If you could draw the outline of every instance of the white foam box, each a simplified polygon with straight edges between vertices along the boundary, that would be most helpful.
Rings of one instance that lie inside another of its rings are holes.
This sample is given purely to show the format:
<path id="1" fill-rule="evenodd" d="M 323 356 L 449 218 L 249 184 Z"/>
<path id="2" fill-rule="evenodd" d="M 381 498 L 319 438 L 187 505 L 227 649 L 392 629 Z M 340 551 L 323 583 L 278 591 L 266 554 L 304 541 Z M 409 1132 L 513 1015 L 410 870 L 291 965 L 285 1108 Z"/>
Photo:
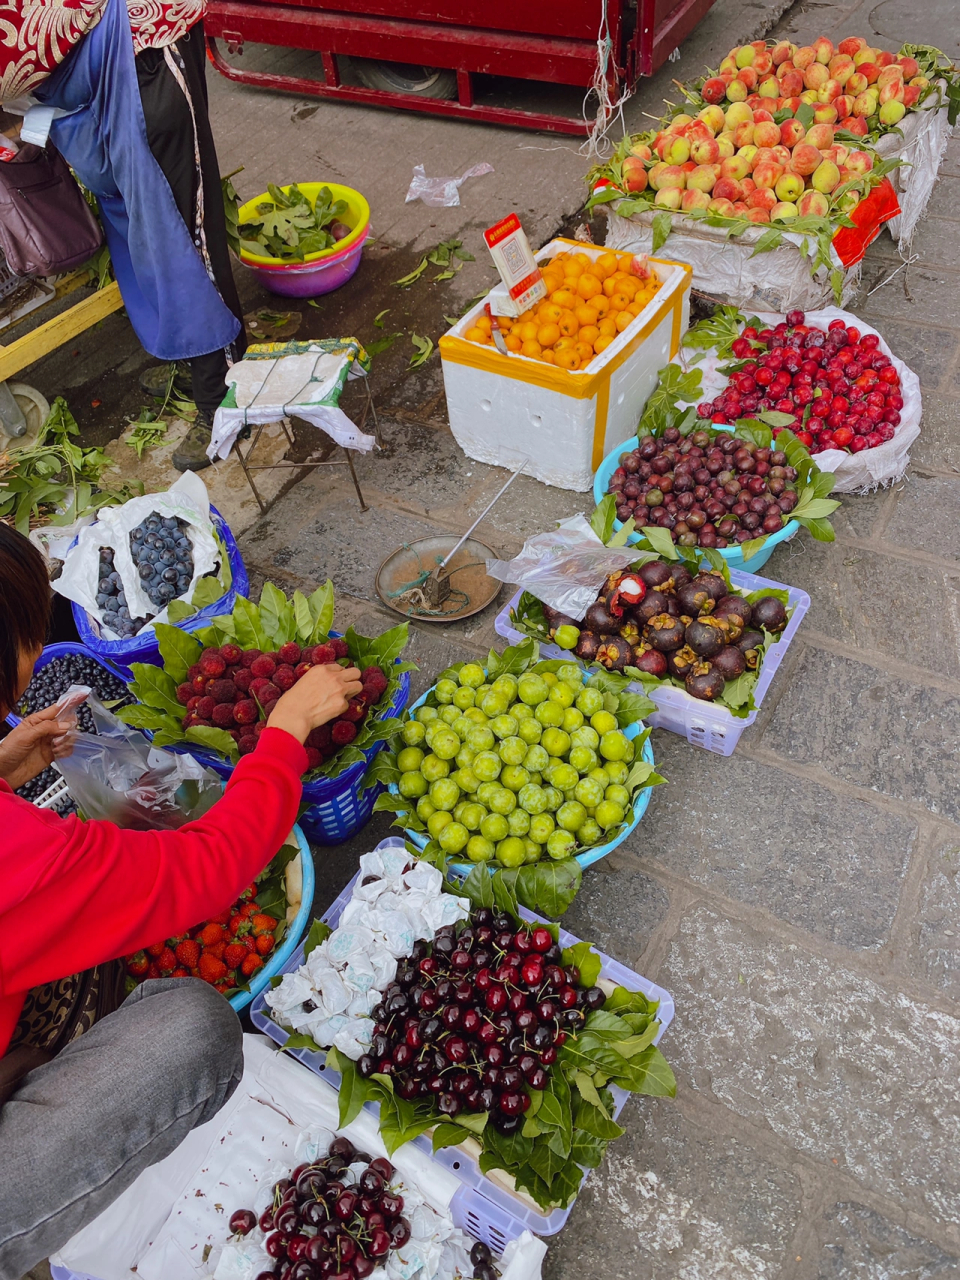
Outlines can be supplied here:
<path id="1" fill-rule="evenodd" d="M 642 409 L 657 384 L 659 371 L 676 353 L 689 321 L 689 292 L 693 273 L 689 265 L 650 258 L 662 286 L 637 318 L 583 371 L 570 372 L 524 356 L 468 341 L 463 336 L 499 289 L 475 305 L 439 342 L 450 426 L 455 439 L 469 457 L 488 464 L 515 469 L 524 457 L 530 458 L 526 473 L 549 485 L 577 491 L 589 490 L 595 469 L 612 448 L 635 433 Z M 535 254 L 540 264 L 562 252 L 583 252 L 595 259 L 607 251 L 604 247 L 556 238 Z"/>

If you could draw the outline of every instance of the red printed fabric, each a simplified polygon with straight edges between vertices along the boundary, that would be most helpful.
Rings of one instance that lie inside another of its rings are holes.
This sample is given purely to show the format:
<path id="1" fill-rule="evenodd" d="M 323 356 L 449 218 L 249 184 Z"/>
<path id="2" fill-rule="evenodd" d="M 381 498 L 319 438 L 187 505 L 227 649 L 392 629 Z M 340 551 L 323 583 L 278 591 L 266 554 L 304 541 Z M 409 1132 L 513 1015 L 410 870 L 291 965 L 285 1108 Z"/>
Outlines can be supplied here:
<path id="1" fill-rule="evenodd" d="M 106 0 L 0 0 L 0 103 L 28 94 L 50 75 L 79 41 L 100 19 Z M 127 0 L 135 51 L 164 47 L 177 41 L 205 14 L 205 0 Z"/>
<path id="2" fill-rule="evenodd" d="M 855 208 L 849 217 L 855 225 L 851 228 L 844 227 L 837 230 L 833 238 L 833 246 L 844 267 L 849 269 L 864 257 L 866 249 L 878 235 L 883 224 L 901 212 L 896 191 L 888 178 L 884 178 Z"/>

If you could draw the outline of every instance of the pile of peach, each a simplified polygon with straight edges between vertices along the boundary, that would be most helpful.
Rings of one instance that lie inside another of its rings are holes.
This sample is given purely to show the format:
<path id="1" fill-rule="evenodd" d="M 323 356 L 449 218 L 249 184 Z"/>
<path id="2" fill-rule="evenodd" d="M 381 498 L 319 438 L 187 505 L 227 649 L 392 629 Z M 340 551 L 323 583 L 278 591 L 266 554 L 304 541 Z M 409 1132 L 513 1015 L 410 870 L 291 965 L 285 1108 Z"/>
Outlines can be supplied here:
<path id="1" fill-rule="evenodd" d="M 621 334 L 647 306 L 661 285 L 658 277 L 644 259 L 627 254 L 605 253 L 594 259 L 584 252 L 561 252 L 540 268 L 548 291 L 545 301 L 516 318 L 479 316 L 464 335 L 467 340 L 491 346 L 493 325 L 498 325 L 508 351 L 570 371 L 583 370 Z"/>

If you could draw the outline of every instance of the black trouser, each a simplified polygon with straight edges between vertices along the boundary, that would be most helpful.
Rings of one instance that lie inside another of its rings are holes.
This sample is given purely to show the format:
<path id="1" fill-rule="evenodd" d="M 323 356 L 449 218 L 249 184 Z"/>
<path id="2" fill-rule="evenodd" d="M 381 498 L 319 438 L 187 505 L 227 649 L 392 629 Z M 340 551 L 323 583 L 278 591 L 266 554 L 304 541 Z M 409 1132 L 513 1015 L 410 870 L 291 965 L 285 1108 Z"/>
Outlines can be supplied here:
<path id="1" fill-rule="evenodd" d="M 183 220 L 194 238 L 197 185 L 194 124 L 188 102 L 166 62 L 163 49 L 147 49 L 136 56 L 137 73 L 149 145 L 168 182 Z M 242 322 L 242 311 L 233 276 L 224 217 L 218 161 L 209 120 L 205 73 L 206 64 L 203 25 L 200 21 L 171 48 L 193 101 L 203 189 L 204 217 L 203 223 L 207 250 L 215 281 L 223 301 Z M 221 403 L 226 392 L 227 351 L 220 349 L 190 360 L 194 399 L 199 409 L 212 413 Z M 247 345 L 242 327 L 230 355 L 239 359 Z"/>

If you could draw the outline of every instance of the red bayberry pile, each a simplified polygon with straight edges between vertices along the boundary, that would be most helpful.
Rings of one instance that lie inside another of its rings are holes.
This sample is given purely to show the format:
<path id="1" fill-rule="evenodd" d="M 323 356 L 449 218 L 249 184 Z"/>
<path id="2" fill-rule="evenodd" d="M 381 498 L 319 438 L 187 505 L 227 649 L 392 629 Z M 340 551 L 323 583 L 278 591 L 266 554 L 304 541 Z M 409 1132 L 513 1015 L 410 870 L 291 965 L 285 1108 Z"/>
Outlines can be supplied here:
<path id="1" fill-rule="evenodd" d="M 177 700 L 186 708 L 181 727 L 206 726 L 225 730 L 238 745 L 240 756 L 253 751 L 275 702 L 314 666 L 348 660 L 347 641 L 336 637 L 328 642 L 305 648 L 292 641 L 281 646 L 278 651 L 242 650 L 234 643 L 204 650 L 197 663 L 189 668 L 188 679 L 177 687 Z M 388 687 L 388 679 L 379 667 L 370 666 L 361 673 L 362 692 L 354 698 L 340 718 L 313 731 L 307 739 L 308 772 L 316 768 L 357 737 L 358 728 L 372 707 L 377 705 Z"/>
<path id="2" fill-rule="evenodd" d="M 156 943 L 127 957 L 125 962 L 128 974 L 138 981 L 163 977 L 199 977 L 223 993 L 247 984 L 274 948 L 278 920 L 258 907 L 255 900 L 259 886 L 251 883 L 234 906 L 187 932 Z"/>
<path id="3" fill-rule="evenodd" d="M 416 942 L 412 956 L 398 964 L 396 976 L 373 1011 L 375 1025 L 370 1051 L 357 1062 L 358 1073 L 366 1078 L 375 1072 L 392 1075 L 396 1094 L 407 1101 L 433 1096 L 440 1114 L 453 1118 L 461 1112 L 490 1112 L 490 1122 L 502 1135 L 516 1133 L 532 1100 L 524 1088 L 543 1090 L 567 1032 L 581 1028 L 588 1012 L 602 1007 L 606 999 L 600 987 L 580 988 L 578 971 L 561 965 L 561 951 L 547 927 L 517 926 L 510 916 L 479 907 L 466 925 L 440 928 L 432 944 Z"/>
<path id="4" fill-rule="evenodd" d="M 831 321 L 826 331 L 804 323 L 804 312 L 793 311 L 773 329 L 746 328 L 730 347 L 735 357 L 746 361 L 717 400 L 698 405 L 699 416 L 724 423 L 769 410 L 793 415 L 796 437 L 814 453 L 835 449 L 856 453 L 891 440 L 900 421 L 904 402 L 899 377 L 890 357 L 879 350 L 879 337 L 862 333 L 839 318 Z"/>
<path id="5" fill-rule="evenodd" d="M 792 486 L 797 474 L 782 452 L 761 447 L 727 432 L 699 430 L 684 438 L 676 427 L 669 427 L 659 437 L 645 436 L 633 451 L 622 454 L 607 490 L 615 496 L 619 521 L 633 517 L 638 526 L 659 526 L 669 530 L 676 544 L 720 549 L 780 530 L 799 500 Z"/>
<path id="6" fill-rule="evenodd" d="M 251 1208 L 234 1211 L 228 1223 L 233 1234 L 245 1237 L 257 1228 L 266 1235 L 262 1246 L 276 1264 L 273 1269 L 259 1273 L 255 1280 L 321 1280 L 362 1280 L 383 1264 L 392 1249 L 401 1249 L 411 1237 L 411 1223 L 403 1216 L 404 1198 L 390 1185 L 396 1170 L 387 1160 L 360 1153 L 346 1137 L 335 1137 L 326 1156 L 308 1164 L 302 1164 L 274 1185 L 272 1204 L 258 1217 Z M 495 1280 L 499 1273 L 493 1266 L 489 1248 L 478 1241 L 471 1251 L 475 1280 Z M 365 1163 L 366 1167 L 352 1186 L 343 1183 L 349 1167 Z"/>

